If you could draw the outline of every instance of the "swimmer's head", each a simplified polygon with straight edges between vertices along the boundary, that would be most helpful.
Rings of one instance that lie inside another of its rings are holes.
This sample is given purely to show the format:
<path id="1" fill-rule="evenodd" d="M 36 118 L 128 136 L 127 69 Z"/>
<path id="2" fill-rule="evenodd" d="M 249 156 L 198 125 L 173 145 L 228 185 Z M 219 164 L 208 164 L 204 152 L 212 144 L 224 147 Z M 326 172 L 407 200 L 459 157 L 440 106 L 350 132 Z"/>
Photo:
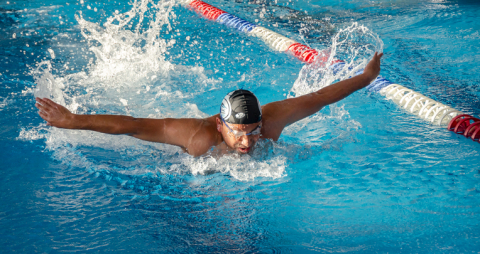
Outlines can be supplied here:
<path id="1" fill-rule="evenodd" d="M 240 89 L 229 93 L 225 97 L 222 102 L 220 113 L 220 118 L 217 118 L 217 129 L 222 135 L 225 142 L 228 147 L 232 148 L 241 153 L 248 153 L 258 140 L 260 136 L 262 126 L 261 122 L 262 118 L 262 113 L 260 104 L 256 96 L 251 91 Z"/>
<path id="2" fill-rule="evenodd" d="M 259 101 L 255 95 L 251 92 L 247 90 L 240 89 L 231 92 L 225 96 L 222 102 L 221 107 L 220 114 L 223 120 L 228 123 L 235 124 L 249 124 L 256 123 L 260 122 L 262 118 L 262 114 L 261 107 Z"/>

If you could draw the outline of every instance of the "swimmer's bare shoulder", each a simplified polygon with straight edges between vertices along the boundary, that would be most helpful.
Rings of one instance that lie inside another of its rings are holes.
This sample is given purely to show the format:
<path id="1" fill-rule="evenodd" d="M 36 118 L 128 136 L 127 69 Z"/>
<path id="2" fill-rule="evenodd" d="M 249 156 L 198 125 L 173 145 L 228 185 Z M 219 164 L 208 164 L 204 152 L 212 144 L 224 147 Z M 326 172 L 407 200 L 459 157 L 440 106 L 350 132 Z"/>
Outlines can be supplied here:
<path id="1" fill-rule="evenodd" d="M 143 118 L 137 120 L 143 122 L 142 127 L 138 127 L 143 130 L 131 135 L 133 137 L 148 141 L 164 143 L 178 146 L 191 155 L 195 156 L 199 156 L 207 153 L 212 146 L 215 146 L 222 142 L 221 136 L 220 136 L 215 127 L 215 121 L 213 117 L 203 119 L 185 118 L 176 119 L 176 118 L 155 119 Z"/>
<path id="2" fill-rule="evenodd" d="M 184 151 L 194 156 L 198 156 L 206 154 L 211 148 L 217 146 L 223 142 L 221 135 L 217 130 L 215 120 L 218 115 L 217 115 L 202 119 L 186 119 L 186 122 L 180 124 L 184 125 L 179 127 L 179 128 L 171 131 L 177 132 L 181 128 L 184 128 L 184 131 L 182 139 L 182 145 L 180 145 Z M 176 133 L 171 136 L 180 136 L 182 133 Z"/>

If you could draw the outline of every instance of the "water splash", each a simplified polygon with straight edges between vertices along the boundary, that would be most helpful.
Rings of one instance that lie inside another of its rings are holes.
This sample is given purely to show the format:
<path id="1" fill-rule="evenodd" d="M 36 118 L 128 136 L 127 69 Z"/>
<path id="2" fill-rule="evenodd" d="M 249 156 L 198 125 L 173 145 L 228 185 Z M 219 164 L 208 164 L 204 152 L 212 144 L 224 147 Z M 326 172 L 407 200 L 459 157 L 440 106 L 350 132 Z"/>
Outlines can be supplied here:
<path id="1" fill-rule="evenodd" d="M 299 96 L 316 91 L 337 81 L 347 79 L 355 74 L 359 70 L 363 69 L 376 51 L 383 52 L 383 42 L 377 35 L 366 27 L 355 22 L 349 26 L 338 31 L 335 35 L 332 40 L 331 46 L 326 53 L 329 58 L 326 62 L 330 63 L 337 58 L 345 61 L 345 66 L 341 71 L 334 73 L 330 68 L 330 64 L 326 65 L 322 62 L 313 63 L 309 65 L 305 65 L 302 69 L 289 94 L 289 97 Z"/>
<path id="2" fill-rule="evenodd" d="M 93 55 L 84 71 L 59 76 L 50 61 L 41 61 L 31 72 L 37 85 L 34 92 L 35 96 L 52 98 L 76 114 L 122 114 L 149 118 L 184 117 L 202 118 L 208 116 L 189 100 L 209 89 L 214 89 L 223 81 L 208 78 L 203 67 L 176 65 L 168 61 L 166 56 L 171 48 L 176 46 L 174 39 L 166 39 L 176 17 L 172 10 L 176 3 L 172 1 L 154 2 L 150 0 L 136 0 L 129 11 L 112 15 L 102 25 L 85 20 L 81 11 L 76 16 L 80 31 L 89 46 L 89 54 Z M 205 175 L 215 172 L 228 175 L 237 180 L 251 181 L 259 177 L 278 178 L 286 174 L 285 169 L 289 161 L 293 161 L 304 147 L 280 142 L 261 141 L 254 154 L 245 156 L 227 155 L 222 157 L 206 156 L 195 158 L 183 153 L 179 147 L 142 141 L 126 136 L 114 136 L 94 132 L 51 128 L 42 124 L 34 128 L 22 129 L 19 138 L 25 140 L 46 139 L 46 151 L 51 151 L 54 158 L 65 163 L 99 172 L 107 179 L 112 179 L 111 172 L 122 175 L 167 174 L 182 174 Z M 326 128 L 321 128 L 327 118 L 330 124 L 347 121 L 349 128 L 336 133 L 348 133 L 359 128 L 359 124 L 348 118 L 348 113 L 342 107 L 330 106 L 330 113 L 320 113 L 295 124 L 285 130 L 285 135 L 300 139 L 311 146 L 322 144 L 342 144 L 351 137 L 347 135 L 329 136 Z M 364 63 L 372 44 L 364 43 L 360 38 L 366 34 L 373 38 L 373 34 L 364 27 L 355 24 L 337 33 L 332 44 L 331 58 L 356 52 L 351 58 L 343 57 L 352 66 Z M 327 71 L 315 69 L 311 66 L 303 68 L 292 90 L 299 96 L 347 75 L 334 76 Z M 59 53 L 54 52 L 57 58 Z"/>
<path id="3" fill-rule="evenodd" d="M 152 1 L 143 0 L 139 1 L 135 0 L 132 4 L 132 9 L 125 13 L 119 14 L 115 14 L 111 17 L 101 26 L 95 23 L 86 21 L 83 17 L 81 12 L 75 17 L 80 27 L 81 35 L 91 43 L 99 46 L 93 46 L 89 49 L 96 55 L 96 59 L 95 65 L 91 66 L 91 75 L 103 79 L 110 81 L 110 86 L 120 86 L 133 83 L 140 81 L 146 77 L 162 74 L 164 75 L 174 68 L 172 64 L 165 60 L 165 53 L 169 48 L 175 44 L 175 40 L 167 41 L 160 36 L 164 29 L 171 32 L 171 27 L 169 19 L 170 16 L 174 17 L 172 9 L 176 1 L 161 1 L 156 4 Z M 146 15 L 148 19 L 148 28 L 143 28 Z M 132 26 L 136 26 L 133 31 L 129 30 Z M 134 75 L 120 75 L 124 73 L 132 74 Z"/>
<path id="4" fill-rule="evenodd" d="M 383 42 L 377 35 L 364 26 L 357 23 L 354 23 L 349 26 L 338 31 L 332 39 L 331 47 L 326 51 L 322 51 L 328 58 L 327 63 L 331 63 L 336 59 L 340 59 L 345 61 L 345 66 L 342 70 L 335 73 L 330 68 L 331 64 L 326 64 L 323 62 L 315 62 L 309 65 L 305 65 L 300 72 L 298 77 L 288 95 L 288 97 L 295 97 L 317 91 L 337 81 L 347 79 L 352 76 L 358 71 L 363 69 L 375 52 L 383 52 Z M 284 134 L 290 135 L 299 138 L 307 143 L 314 144 L 322 141 L 324 146 L 330 146 L 336 142 L 345 143 L 340 140 L 353 140 L 356 132 L 361 128 L 361 124 L 357 120 L 351 119 L 349 113 L 342 107 L 335 104 L 328 107 L 329 113 L 325 113 L 325 110 L 291 125 L 285 129 Z M 337 136 L 332 136 L 332 129 L 336 129 Z"/>
<path id="5" fill-rule="evenodd" d="M 208 78 L 203 67 L 175 65 L 166 59 L 169 49 L 175 46 L 175 40 L 166 40 L 164 35 L 171 31 L 171 23 L 176 17 L 172 11 L 175 1 L 163 1 L 155 4 L 152 0 L 133 1 L 131 10 L 124 13 L 116 13 L 101 25 L 86 20 L 80 11 L 76 17 L 80 31 L 90 47 L 88 54 L 93 54 L 85 71 L 64 75 L 57 75 L 51 61 L 41 61 L 30 71 L 37 85 L 34 91 L 35 97 L 48 97 L 65 106 L 74 113 L 101 114 L 125 114 L 140 117 L 160 118 L 171 117 L 185 117 L 202 118 L 208 116 L 188 100 L 208 89 L 214 89 L 220 81 Z M 178 147 L 162 144 L 146 142 L 126 136 L 116 136 L 87 131 L 56 129 L 42 125 L 31 128 L 23 128 L 18 138 L 22 140 L 32 140 L 45 139 L 46 150 L 52 152 L 53 158 L 67 164 L 85 168 L 99 173 L 109 180 L 113 171 L 121 175 L 139 175 L 155 173 L 168 174 L 184 174 L 203 175 L 215 172 L 226 174 L 238 180 L 249 181 L 259 177 L 279 178 L 285 173 L 286 158 L 282 155 L 269 157 L 264 154 L 271 152 L 271 148 L 260 149 L 256 156 L 242 156 L 230 155 L 219 158 L 209 157 L 194 158 L 184 153 Z"/>

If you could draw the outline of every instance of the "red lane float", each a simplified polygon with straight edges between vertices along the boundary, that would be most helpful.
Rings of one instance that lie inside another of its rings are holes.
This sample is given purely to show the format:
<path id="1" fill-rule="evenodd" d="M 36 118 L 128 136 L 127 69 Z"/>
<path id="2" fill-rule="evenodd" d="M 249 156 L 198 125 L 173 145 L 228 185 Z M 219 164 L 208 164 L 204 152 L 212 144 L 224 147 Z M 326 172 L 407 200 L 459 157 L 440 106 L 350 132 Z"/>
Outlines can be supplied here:
<path id="1" fill-rule="evenodd" d="M 300 60 L 307 63 L 312 63 L 315 59 L 318 54 L 319 54 L 316 50 L 309 47 L 300 43 L 295 43 L 291 45 L 288 49 L 292 54 Z"/>
<path id="2" fill-rule="evenodd" d="M 476 140 L 480 142 L 480 128 L 477 128 L 475 132 L 471 135 L 472 140 L 476 141 L 474 140 Z"/>
<path id="3" fill-rule="evenodd" d="M 319 52 L 316 50 L 300 43 L 295 43 L 288 47 L 287 51 L 292 53 L 295 57 L 302 61 L 310 64 L 314 62 L 316 62 L 327 63 L 330 53 L 326 50 Z M 343 60 L 335 59 L 330 63 L 332 64 L 340 62 L 344 62 Z"/>
<path id="4" fill-rule="evenodd" d="M 472 137 L 473 140 L 475 140 L 475 135 L 472 135 L 479 130 L 480 130 L 480 121 L 477 121 L 475 122 L 469 126 L 468 127 L 465 131 L 464 134 L 465 137 Z"/>
<path id="5" fill-rule="evenodd" d="M 452 131 L 457 134 L 463 134 L 466 138 L 471 137 L 471 139 L 475 141 L 476 140 L 480 142 L 480 119 L 471 116 L 466 114 L 462 114 L 455 117 L 451 120 L 447 128 L 450 131 Z"/>
<path id="6" fill-rule="evenodd" d="M 202 1 L 196 0 L 195 0 L 190 3 L 190 6 L 195 10 L 200 13 L 205 17 L 210 20 L 217 20 L 217 19 L 221 14 L 226 13 L 226 12 Z"/>

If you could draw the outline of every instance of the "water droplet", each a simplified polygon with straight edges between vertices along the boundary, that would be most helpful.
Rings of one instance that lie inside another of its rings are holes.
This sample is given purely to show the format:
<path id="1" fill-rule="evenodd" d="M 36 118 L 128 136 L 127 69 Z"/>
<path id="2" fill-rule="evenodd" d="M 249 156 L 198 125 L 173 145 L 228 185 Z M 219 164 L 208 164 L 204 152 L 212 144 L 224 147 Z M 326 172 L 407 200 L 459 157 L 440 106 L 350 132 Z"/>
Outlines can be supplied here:
<path id="1" fill-rule="evenodd" d="M 55 59 L 55 54 L 53 50 L 52 49 L 48 49 L 48 51 L 50 54 L 52 59 Z"/>
<path id="2" fill-rule="evenodd" d="M 128 101 L 122 98 L 120 98 L 120 102 L 125 106 L 129 105 L 128 104 Z"/>

